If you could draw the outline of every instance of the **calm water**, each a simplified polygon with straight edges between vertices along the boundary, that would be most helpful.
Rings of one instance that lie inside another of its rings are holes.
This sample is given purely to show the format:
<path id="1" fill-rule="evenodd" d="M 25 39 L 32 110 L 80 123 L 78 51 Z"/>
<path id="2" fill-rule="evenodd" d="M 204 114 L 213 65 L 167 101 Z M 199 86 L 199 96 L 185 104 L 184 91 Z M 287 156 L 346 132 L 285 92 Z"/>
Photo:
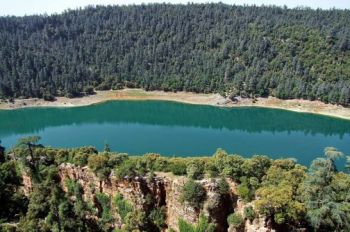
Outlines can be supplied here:
<path id="1" fill-rule="evenodd" d="M 101 150 L 104 143 L 108 143 L 113 151 L 126 152 L 132 154 L 141 154 L 149 152 L 154 152 L 170 156 L 185 156 L 212 155 L 219 146 L 231 153 L 236 153 L 246 156 L 250 156 L 254 154 L 268 154 L 271 158 L 294 157 L 301 163 L 307 165 L 316 157 L 322 156 L 325 146 L 333 146 L 350 155 L 350 121 L 309 114 L 303 114 L 280 110 L 257 108 L 243 108 L 231 109 L 206 106 L 189 105 L 169 102 L 155 101 L 114 101 L 85 107 L 71 108 L 34 108 L 9 111 L 0 111 L 0 138 L 6 147 L 12 147 L 18 138 L 30 135 L 38 135 L 42 137 L 41 143 L 55 147 L 72 147 L 92 145 Z M 340 161 L 341 166 L 345 161 Z"/>

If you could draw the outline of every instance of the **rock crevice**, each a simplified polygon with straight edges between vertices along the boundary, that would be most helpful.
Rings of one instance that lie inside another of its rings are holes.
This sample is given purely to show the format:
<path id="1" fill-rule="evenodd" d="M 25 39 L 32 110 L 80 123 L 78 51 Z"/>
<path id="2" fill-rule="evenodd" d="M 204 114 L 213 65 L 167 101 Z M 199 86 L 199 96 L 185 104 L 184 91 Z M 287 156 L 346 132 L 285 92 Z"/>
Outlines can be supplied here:
<path id="1" fill-rule="evenodd" d="M 145 177 L 126 177 L 121 180 L 112 174 L 106 180 L 102 181 L 87 167 L 79 167 L 72 164 L 61 164 L 59 167 L 60 182 L 64 190 L 67 191 L 66 180 L 72 180 L 77 182 L 82 186 L 84 194 L 83 197 L 86 201 L 94 201 L 97 193 L 101 192 L 109 196 L 113 199 L 119 193 L 136 208 L 145 212 L 149 212 L 156 207 L 165 207 L 166 213 L 166 230 L 173 229 L 178 232 L 178 222 L 180 218 L 188 222 L 193 224 L 198 222 L 199 212 L 181 200 L 182 188 L 187 180 L 187 178 L 182 176 L 177 176 L 167 173 L 156 173 L 153 178 Z M 230 190 L 229 194 L 225 195 L 221 195 L 217 193 L 217 182 L 210 179 L 205 179 L 199 181 L 206 191 L 207 198 L 204 203 L 202 212 L 209 217 L 211 221 L 217 223 L 217 232 L 230 231 L 234 231 L 227 223 L 227 216 L 234 211 L 243 214 L 243 210 L 245 206 L 238 198 L 236 191 L 236 184 L 228 179 Z M 264 218 L 260 218 L 251 223 L 246 222 L 243 231 L 254 232 L 254 231 L 261 232 L 270 231 L 264 225 Z M 24 175 L 23 179 L 24 189 L 28 195 L 33 187 L 30 178 Z M 121 220 L 116 220 L 116 226 L 121 227 Z M 114 218 L 120 218 L 117 214 Z"/>

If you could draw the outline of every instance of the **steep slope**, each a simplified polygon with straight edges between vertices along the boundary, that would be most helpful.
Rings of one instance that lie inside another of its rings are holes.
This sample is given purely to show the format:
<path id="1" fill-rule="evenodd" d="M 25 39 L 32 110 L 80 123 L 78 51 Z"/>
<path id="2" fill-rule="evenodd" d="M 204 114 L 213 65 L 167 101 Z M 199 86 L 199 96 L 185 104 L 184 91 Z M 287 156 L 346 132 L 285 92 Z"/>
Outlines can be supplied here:
<path id="1" fill-rule="evenodd" d="M 169 91 L 216 92 L 250 97 L 270 95 L 285 99 L 290 98 L 318 99 L 327 102 L 350 105 L 350 55 L 349 32 L 350 14 L 348 10 L 328 10 L 290 9 L 275 7 L 247 7 L 218 4 L 192 4 L 184 5 L 150 4 L 152 5 L 94 7 L 66 12 L 62 14 L 49 16 L 0 17 L 0 97 L 6 98 L 21 97 L 38 97 L 52 100 L 54 96 L 64 96 L 73 97 L 92 93 L 94 89 L 117 89 L 125 87 L 141 87 L 147 90 L 159 89 Z"/>
<path id="2" fill-rule="evenodd" d="M 112 174 L 107 180 L 102 181 L 87 167 L 82 168 L 71 164 L 60 164 L 59 171 L 60 181 L 63 188 L 67 191 L 67 180 L 77 182 L 82 186 L 85 200 L 96 202 L 96 194 L 103 193 L 112 198 L 120 194 L 137 209 L 143 211 L 147 212 L 153 207 L 159 207 L 164 206 L 166 209 L 166 232 L 171 228 L 172 230 L 179 231 L 178 225 L 179 219 L 183 219 L 189 223 L 194 224 L 198 222 L 199 215 L 198 211 L 181 200 L 181 191 L 186 181 L 187 177 L 175 176 L 169 173 L 157 173 L 155 177 L 150 181 L 145 177 L 124 178 L 124 180 L 119 180 Z M 235 211 L 243 216 L 243 210 L 246 205 L 238 198 L 236 191 L 236 184 L 229 180 L 230 188 L 230 193 L 229 198 L 221 199 L 216 203 L 214 207 L 209 206 L 214 199 L 217 199 L 217 183 L 209 179 L 204 179 L 198 182 L 205 188 L 207 195 L 207 199 L 204 205 L 203 213 L 217 223 L 217 231 L 237 231 L 228 227 L 226 220 L 227 215 Z M 273 231 L 271 228 L 265 227 L 264 218 L 257 218 L 251 223 L 247 220 L 243 230 L 249 232 L 257 232 Z M 27 194 L 31 193 L 32 186 L 30 178 L 24 174 L 24 189 Z M 115 228 L 121 228 L 123 224 L 118 213 L 114 210 Z M 147 201 L 147 196 L 151 195 L 152 201 L 151 205 Z"/>

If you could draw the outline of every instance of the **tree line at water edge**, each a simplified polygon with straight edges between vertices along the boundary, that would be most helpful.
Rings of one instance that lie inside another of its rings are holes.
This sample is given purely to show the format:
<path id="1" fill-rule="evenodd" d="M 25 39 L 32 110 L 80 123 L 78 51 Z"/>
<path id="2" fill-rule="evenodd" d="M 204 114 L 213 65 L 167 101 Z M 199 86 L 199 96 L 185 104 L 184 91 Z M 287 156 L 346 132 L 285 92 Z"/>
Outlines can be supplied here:
<path id="1" fill-rule="evenodd" d="M 176 176 L 186 176 L 187 180 L 182 187 L 181 200 L 199 212 L 203 210 L 203 203 L 207 197 L 200 180 L 205 179 L 216 181 L 218 187 L 215 191 L 218 196 L 225 197 L 229 190 L 227 180 L 237 183 L 237 193 L 241 200 L 252 205 L 244 208 L 244 217 L 232 211 L 227 217 L 227 224 L 239 230 L 246 220 L 252 221 L 260 215 L 265 217 L 277 230 L 282 228 L 297 229 L 304 228 L 308 231 L 347 231 L 350 227 L 350 177 L 348 173 L 350 166 L 349 157 L 344 171 L 338 171 L 334 161 L 345 154 L 332 147 L 326 148 L 324 157 L 314 160 L 309 168 L 300 165 L 293 159 L 270 160 L 267 156 L 257 155 L 250 158 L 244 158 L 235 154 L 229 154 L 220 149 L 211 157 L 190 158 L 164 157 L 157 154 L 147 154 L 143 156 L 129 156 L 125 154 L 111 152 L 107 144 L 103 152 L 98 152 L 94 147 L 86 147 L 71 149 L 56 149 L 40 145 L 38 136 L 20 139 L 17 145 L 6 152 L 4 147 L 0 148 L 0 182 L 1 190 L 0 227 L 2 231 L 148 231 L 161 231 L 167 226 L 165 208 L 155 207 L 146 212 L 135 209 L 122 195 L 118 194 L 113 198 L 103 193 L 96 193 L 96 202 L 89 202 L 82 198 L 83 192 L 82 186 L 76 181 L 66 181 L 64 188 L 60 182 L 59 169 L 60 164 L 70 163 L 77 167 L 88 167 L 100 181 L 108 181 L 112 172 L 117 179 L 144 177 L 151 181 L 158 172 L 171 173 Z M 217 224 L 213 218 L 200 215 L 198 225 L 192 225 L 182 219 L 178 219 L 180 231 L 215 231 Z M 23 172 L 31 178 L 33 186 L 30 195 L 23 195 L 22 182 Z M 112 212 L 117 212 L 123 222 L 123 228 L 114 228 Z M 153 202 L 151 197 L 148 201 Z"/>

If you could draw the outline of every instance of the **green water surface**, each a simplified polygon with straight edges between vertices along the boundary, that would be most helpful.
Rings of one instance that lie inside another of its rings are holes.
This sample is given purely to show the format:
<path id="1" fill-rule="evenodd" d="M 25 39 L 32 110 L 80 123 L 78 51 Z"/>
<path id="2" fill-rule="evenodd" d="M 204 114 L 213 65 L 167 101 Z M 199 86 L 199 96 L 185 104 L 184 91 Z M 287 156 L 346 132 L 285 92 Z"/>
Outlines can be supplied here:
<path id="1" fill-rule="evenodd" d="M 321 156 L 326 146 L 333 146 L 350 155 L 350 121 L 317 115 L 298 113 L 288 111 L 262 108 L 223 108 L 208 106 L 192 105 L 161 101 L 112 101 L 104 103 L 85 107 L 67 108 L 31 108 L 8 111 L 4 110 L 0 111 L 0 137 L 3 146 L 9 147 L 13 146 L 18 138 L 30 135 L 38 135 L 42 137 L 41 143 L 55 147 L 73 147 L 91 145 L 101 150 L 104 143 L 108 143 L 112 150 L 132 154 L 142 154 L 150 152 L 160 153 L 169 156 L 189 156 L 212 155 L 217 148 L 222 148 L 231 153 L 237 153 L 247 157 L 256 154 L 266 154 L 273 158 L 295 157 L 300 163 L 307 165 L 316 157 Z"/>

